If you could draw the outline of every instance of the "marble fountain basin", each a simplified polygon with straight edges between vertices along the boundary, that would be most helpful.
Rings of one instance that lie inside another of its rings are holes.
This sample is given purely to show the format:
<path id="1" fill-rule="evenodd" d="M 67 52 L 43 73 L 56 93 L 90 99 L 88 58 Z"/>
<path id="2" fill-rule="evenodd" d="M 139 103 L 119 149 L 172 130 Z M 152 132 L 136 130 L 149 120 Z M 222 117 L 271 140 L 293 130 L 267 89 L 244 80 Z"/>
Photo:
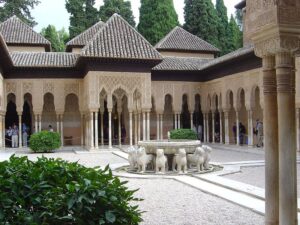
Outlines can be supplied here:
<path id="1" fill-rule="evenodd" d="M 201 145 L 201 142 L 198 140 L 152 140 L 150 141 L 139 141 L 138 144 L 139 147 L 144 147 L 146 151 L 147 154 L 156 154 L 156 150 L 158 149 L 162 149 L 164 150 L 164 154 L 171 155 L 177 154 L 180 148 L 184 148 L 185 149 L 187 154 L 191 154 L 195 152 L 195 149 Z"/>

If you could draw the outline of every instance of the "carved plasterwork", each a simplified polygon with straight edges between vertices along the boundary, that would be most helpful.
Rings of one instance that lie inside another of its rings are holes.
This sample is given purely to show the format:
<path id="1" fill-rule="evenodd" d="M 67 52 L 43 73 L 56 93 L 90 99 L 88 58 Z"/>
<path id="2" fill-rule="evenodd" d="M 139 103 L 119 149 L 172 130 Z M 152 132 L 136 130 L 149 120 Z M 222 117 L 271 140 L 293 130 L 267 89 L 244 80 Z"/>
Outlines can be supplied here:
<path id="1" fill-rule="evenodd" d="M 77 95 L 78 97 L 79 93 L 79 84 L 77 83 L 66 83 L 64 88 L 65 92 L 65 96 L 67 96 L 67 95 L 72 93 L 73 94 Z"/>
<path id="2" fill-rule="evenodd" d="M 15 82 L 7 82 L 6 85 L 6 91 L 7 95 L 9 93 L 16 93 L 16 89 L 17 85 Z"/>
<path id="3" fill-rule="evenodd" d="M 43 89 L 44 94 L 47 93 L 53 93 L 54 91 L 54 84 L 51 82 L 44 82 Z"/>
<path id="4" fill-rule="evenodd" d="M 23 85 L 23 94 L 28 93 L 32 93 L 33 83 L 31 82 L 24 82 Z"/>

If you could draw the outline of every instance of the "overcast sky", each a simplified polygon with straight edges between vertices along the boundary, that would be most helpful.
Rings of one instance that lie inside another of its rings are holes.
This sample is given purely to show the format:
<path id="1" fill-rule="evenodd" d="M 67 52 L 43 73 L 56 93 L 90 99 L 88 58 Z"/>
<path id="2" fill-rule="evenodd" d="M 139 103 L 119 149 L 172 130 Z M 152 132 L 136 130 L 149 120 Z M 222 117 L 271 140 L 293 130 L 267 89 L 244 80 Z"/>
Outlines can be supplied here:
<path id="1" fill-rule="evenodd" d="M 47 26 L 50 24 L 55 25 L 58 30 L 64 27 L 68 30 L 69 22 L 69 15 L 65 8 L 65 0 L 40 0 L 41 3 L 32 11 L 32 14 L 38 24 L 34 29 L 39 32 L 42 28 Z M 179 21 L 182 25 L 184 22 L 183 8 L 184 6 L 184 0 L 174 0 L 174 4 L 179 18 Z M 139 14 L 140 0 L 130 0 L 135 18 L 135 19 L 138 24 Z M 234 6 L 242 0 L 224 0 L 225 4 L 228 9 L 228 15 L 233 14 L 235 11 Z M 103 0 L 96 0 L 96 5 L 97 9 L 103 4 Z M 212 1 L 215 3 L 215 0 Z"/>

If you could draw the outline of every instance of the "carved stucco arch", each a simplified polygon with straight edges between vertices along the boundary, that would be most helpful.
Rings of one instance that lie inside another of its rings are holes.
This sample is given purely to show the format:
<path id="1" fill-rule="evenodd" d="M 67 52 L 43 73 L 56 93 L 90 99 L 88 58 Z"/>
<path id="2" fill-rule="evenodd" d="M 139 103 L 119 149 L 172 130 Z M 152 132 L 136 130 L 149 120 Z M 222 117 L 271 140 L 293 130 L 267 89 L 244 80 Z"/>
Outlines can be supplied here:
<path id="1" fill-rule="evenodd" d="M 163 111 L 165 109 L 166 99 L 167 96 L 170 96 L 171 98 L 171 105 L 173 112 L 174 110 L 174 96 L 173 98 L 172 94 L 168 93 L 166 93 L 163 98 L 164 99 L 163 104 Z"/>
<path id="2" fill-rule="evenodd" d="M 225 109 L 229 110 L 230 109 L 235 107 L 234 103 L 235 101 L 235 96 L 232 90 L 230 89 L 229 88 L 226 92 L 226 96 Z M 230 95 L 232 94 L 233 100 L 231 105 L 230 99 Z"/>

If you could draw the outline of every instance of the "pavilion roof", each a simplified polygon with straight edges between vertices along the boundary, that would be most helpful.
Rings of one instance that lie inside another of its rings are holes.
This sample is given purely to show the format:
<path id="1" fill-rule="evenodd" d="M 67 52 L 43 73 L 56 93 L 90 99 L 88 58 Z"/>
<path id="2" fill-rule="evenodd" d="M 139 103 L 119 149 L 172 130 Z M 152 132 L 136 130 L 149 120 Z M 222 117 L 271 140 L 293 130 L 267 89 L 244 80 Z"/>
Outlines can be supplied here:
<path id="1" fill-rule="evenodd" d="M 12 59 L 14 67 L 37 67 L 35 68 L 41 67 L 45 68 L 46 67 L 54 68 L 54 67 L 58 68 L 75 67 L 79 54 L 70 53 L 56 52 L 14 52 L 10 54 Z"/>
<path id="2" fill-rule="evenodd" d="M 105 24 L 104 22 L 100 21 L 98 22 L 89 28 L 85 31 L 80 34 L 72 39 L 66 44 L 67 48 L 67 51 L 70 51 L 72 47 L 84 47 L 88 42 L 92 40 L 92 39 L 95 35 Z"/>
<path id="3" fill-rule="evenodd" d="M 197 70 L 201 69 L 202 66 L 209 61 L 213 60 L 211 59 L 204 59 L 193 57 L 165 57 L 162 62 L 153 68 L 153 70 L 157 70 L 164 71 L 162 70 L 173 71 L 178 71 L 183 70 L 181 71 L 193 70 Z"/>
<path id="4" fill-rule="evenodd" d="M 13 16 L 0 24 L 0 31 L 2 34 L 4 39 L 7 44 L 23 45 L 36 46 L 45 46 L 49 51 L 51 47 L 51 43 L 48 40 L 38 33 L 36 32 L 29 26 L 22 21 L 16 16 Z"/>
<path id="5" fill-rule="evenodd" d="M 120 59 L 145 60 L 160 60 L 163 58 L 144 37 L 140 34 L 126 21 L 122 17 L 115 13 L 106 23 L 102 28 L 86 46 L 82 50 L 81 55 L 87 57 L 99 58 Z"/>
<path id="6" fill-rule="evenodd" d="M 182 28 L 178 26 L 177 26 L 168 34 L 160 41 L 154 47 L 158 50 L 170 50 L 172 51 L 177 50 L 182 51 L 203 52 L 213 52 L 211 53 L 219 52 L 219 49 L 198 37 L 190 33 Z"/>

